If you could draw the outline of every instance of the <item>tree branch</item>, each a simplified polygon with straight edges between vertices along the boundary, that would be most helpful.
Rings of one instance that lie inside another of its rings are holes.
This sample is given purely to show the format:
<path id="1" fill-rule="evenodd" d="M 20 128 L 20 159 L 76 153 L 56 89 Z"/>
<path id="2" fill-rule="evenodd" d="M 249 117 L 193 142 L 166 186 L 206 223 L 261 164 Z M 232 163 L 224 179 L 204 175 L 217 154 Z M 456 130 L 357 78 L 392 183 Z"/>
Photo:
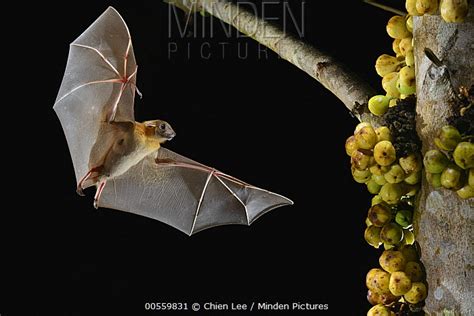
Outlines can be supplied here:
<path id="1" fill-rule="evenodd" d="M 249 11 L 227 0 L 163 0 L 166 2 L 188 12 L 194 12 L 199 11 L 208 13 L 231 25 L 244 34 L 252 38 L 261 44 L 271 49 L 281 57 L 304 71 L 319 82 L 341 100 L 344 104 L 359 120 L 371 122 L 379 126 L 378 118 L 370 114 L 367 108 L 368 97 L 377 94 L 368 84 L 330 56 L 314 47 L 287 33 L 279 27 L 259 18 Z"/>

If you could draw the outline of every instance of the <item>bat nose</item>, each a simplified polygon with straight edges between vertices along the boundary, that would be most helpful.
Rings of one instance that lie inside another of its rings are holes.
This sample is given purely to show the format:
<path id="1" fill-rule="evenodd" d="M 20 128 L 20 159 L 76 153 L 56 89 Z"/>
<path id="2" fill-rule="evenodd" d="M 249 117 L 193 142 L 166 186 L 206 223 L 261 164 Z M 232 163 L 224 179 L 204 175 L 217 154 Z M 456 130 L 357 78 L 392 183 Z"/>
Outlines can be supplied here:
<path id="1" fill-rule="evenodd" d="M 169 140 L 173 139 L 176 135 L 176 132 L 171 128 L 167 131 L 166 136 L 168 140 Z"/>

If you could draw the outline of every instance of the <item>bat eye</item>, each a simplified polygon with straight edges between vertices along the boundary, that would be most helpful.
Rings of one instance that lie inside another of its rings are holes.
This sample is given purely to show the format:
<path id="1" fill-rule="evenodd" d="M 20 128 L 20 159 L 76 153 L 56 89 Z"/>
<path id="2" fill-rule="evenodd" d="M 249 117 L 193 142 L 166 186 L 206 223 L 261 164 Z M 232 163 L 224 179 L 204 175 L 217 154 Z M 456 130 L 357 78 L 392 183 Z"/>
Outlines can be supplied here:
<path id="1" fill-rule="evenodd" d="M 166 124 L 165 123 L 161 123 L 159 126 L 160 131 L 161 130 L 165 130 L 166 128 Z"/>

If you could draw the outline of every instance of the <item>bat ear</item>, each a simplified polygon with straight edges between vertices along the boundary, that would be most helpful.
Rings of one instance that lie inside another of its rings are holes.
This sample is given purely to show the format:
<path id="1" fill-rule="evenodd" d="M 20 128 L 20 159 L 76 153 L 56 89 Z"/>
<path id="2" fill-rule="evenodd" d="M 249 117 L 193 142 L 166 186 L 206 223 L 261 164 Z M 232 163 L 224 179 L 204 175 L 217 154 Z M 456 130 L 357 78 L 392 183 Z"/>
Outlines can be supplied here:
<path id="1" fill-rule="evenodd" d="M 157 122 L 156 120 L 152 120 L 150 121 L 146 121 L 142 123 L 147 127 L 151 127 L 156 128 L 157 126 Z"/>

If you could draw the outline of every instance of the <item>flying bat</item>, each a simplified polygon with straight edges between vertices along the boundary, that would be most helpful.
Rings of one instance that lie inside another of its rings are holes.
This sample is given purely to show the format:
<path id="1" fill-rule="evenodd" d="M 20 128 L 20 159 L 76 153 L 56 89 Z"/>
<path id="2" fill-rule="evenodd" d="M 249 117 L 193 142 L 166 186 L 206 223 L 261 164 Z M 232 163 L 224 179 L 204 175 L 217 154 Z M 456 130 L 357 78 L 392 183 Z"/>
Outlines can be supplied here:
<path id="1" fill-rule="evenodd" d="M 136 123 L 134 116 L 134 99 L 136 90 L 137 68 L 129 29 L 115 8 L 109 7 L 87 30 L 71 43 L 65 73 L 53 108 L 58 115 L 67 140 L 76 176 L 78 194 L 82 195 L 85 188 L 96 186 L 94 206 L 120 210 L 155 219 L 170 225 L 190 235 L 211 227 L 229 224 L 242 224 L 249 225 L 262 215 L 275 208 L 293 203 L 283 196 L 251 185 L 215 169 L 204 165 L 161 147 L 163 143 L 172 139 L 176 135 L 170 124 L 161 120 L 152 120 Z"/>

